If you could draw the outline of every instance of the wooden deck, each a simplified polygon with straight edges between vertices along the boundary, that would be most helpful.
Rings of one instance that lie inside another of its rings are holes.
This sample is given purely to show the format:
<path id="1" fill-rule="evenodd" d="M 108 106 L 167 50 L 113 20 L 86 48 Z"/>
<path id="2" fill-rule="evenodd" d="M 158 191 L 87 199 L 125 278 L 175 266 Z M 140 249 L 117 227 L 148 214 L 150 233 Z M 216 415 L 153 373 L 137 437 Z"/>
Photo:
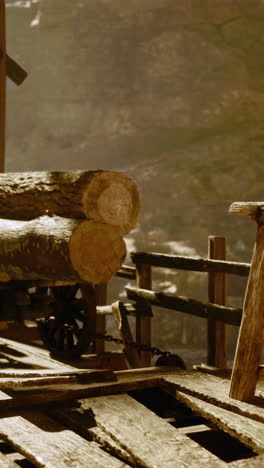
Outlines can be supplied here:
<path id="1" fill-rule="evenodd" d="M 127 466 L 157 468 L 192 467 L 223 467 L 264 466 L 264 381 L 260 379 L 254 401 L 247 403 L 234 400 L 228 397 L 230 383 L 227 375 L 213 375 L 196 371 L 182 371 L 170 368 L 154 368 L 119 371 L 79 369 L 59 362 L 51 358 L 46 350 L 0 338 L 0 466 L 11 467 L 95 467 L 123 467 Z"/>

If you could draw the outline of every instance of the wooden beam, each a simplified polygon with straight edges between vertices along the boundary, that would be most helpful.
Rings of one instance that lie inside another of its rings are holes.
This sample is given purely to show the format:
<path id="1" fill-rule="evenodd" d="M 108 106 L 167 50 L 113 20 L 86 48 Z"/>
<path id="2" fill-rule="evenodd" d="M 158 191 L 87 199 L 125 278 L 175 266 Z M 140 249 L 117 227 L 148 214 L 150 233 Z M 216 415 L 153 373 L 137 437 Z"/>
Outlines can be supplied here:
<path id="1" fill-rule="evenodd" d="M 6 53 L 5 18 L 5 0 L 0 0 L 0 172 L 4 172 L 5 162 L 5 139 L 6 117 Z"/>
<path id="2" fill-rule="evenodd" d="M 264 202 L 259 202 L 235 202 L 230 206 L 229 211 L 230 214 L 235 214 L 253 216 L 253 217 L 258 216 L 264 213 Z"/>
<path id="3" fill-rule="evenodd" d="M 96 303 L 97 306 L 103 306 L 107 304 L 107 289 L 108 285 L 109 284 L 105 283 L 104 284 L 98 285 L 95 286 Z M 105 335 L 106 331 L 106 318 L 104 315 L 96 313 L 96 325 L 95 332 Z M 105 350 L 105 341 L 102 339 L 96 339 L 95 342 L 95 351 L 98 353 L 103 353 Z"/>
<path id="4" fill-rule="evenodd" d="M 49 417 L 40 411 L 35 410 L 33 411 L 21 411 L 19 416 L 8 416 L 0 419 L 0 425 L 1 437 L 21 452 L 37 467 L 51 467 L 62 468 L 68 465 L 83 468 L 90 466 L 94 468 L 110 467 L 117 468 L 122 468 L 126 465 L 101 449 L 98 444 L 86 440 L 60 423 Z"/>
<path id="5" fill-rule="evenodd" d="M 135 264 L 145 264 L 154 266 L 191 271 L 204 272 L 204 273 L 215 272 L 231 274 L 243 276 L 248 276 L 251 264 L 226 261 L 204 259 L 202 258 L 195 258 L 166 254 L 139 252 L 131 252 L 131 258 Z"/>
<path id="6" fill-rule="evenodd" d="M 221 368 L 226 368 L 227 363 L 226 354 L 226 325 L 222 322 L 212 320 L 208 319 L 207 324 L 207 361 L 208 365 L 215 366 Z M 226 297 L 226 281 L 224 273 L 216 273 L 210 272 L 208 275 L 208 296 L 209 302 L 221 305 L 225 305 Z M 209 236 L 208 243 L 208 257 L 211 259 L 225 260 L 226 256 L 226 241 L 224 237 Z"/>
<path id="7" fill-rule="evenodd" d="M 175 375 L 165 376 L 161 383 L 162 388 L 174 396 L 175 396 L 175 392 L 180 391 L 232 412 L 260 422 L 264 423 L 264 409 L 263 404 L 264 388 L 263 384 L 258 384 L 259 388 L 255 399 L 251 403 L 239 401 L 229 397 L 229 393 L 230 381 L 211 375 L 203 373 L 183 371 L 178 371 Z"/>
<path id="8" fill-rule="evenodd" d="M 225 432 L 229 433 L 233 437 L 237 439 L 250 448 L 256 453 L 262 453 L 264 450 L 264 435 L 263 424 L 262 422 L 254 421 L 244 416 L 238 415 L 231 411 L 221 408 L 216 405 L 206 402 L 182 392 L 177 392 L 176 395 L 178 400 L 186 405 L 197 414 L 205 418 L 217 427 Z"/>
<path id="9" fill-rule="evenodd" d="M 241 325 L 237 345 L 231 380 L 230 393 L 230 397 L 244 401 L 248 400 L 254 396 L 257 381 L 263 343 L 264 323 L 263 303 L 264 297 L 264 225 L 258 225 L 255 247 L 253 253 L 252 264 L 246 291 Z"/>
<path id="10" fill-rule="evenodd" d="M 144 299 L 148 301 L 152 304 L 160 307 L 201 317 L 206 319 L 217 320 L 232 325 L 240 325 L 241 320 L 242 310 L 210 303 L 208 302 L 204 302 L 181 296 L 170 295 L 166 293 L 147 290 L 126 286 L 125 288 L 129 299 L 135 301 Z"/>

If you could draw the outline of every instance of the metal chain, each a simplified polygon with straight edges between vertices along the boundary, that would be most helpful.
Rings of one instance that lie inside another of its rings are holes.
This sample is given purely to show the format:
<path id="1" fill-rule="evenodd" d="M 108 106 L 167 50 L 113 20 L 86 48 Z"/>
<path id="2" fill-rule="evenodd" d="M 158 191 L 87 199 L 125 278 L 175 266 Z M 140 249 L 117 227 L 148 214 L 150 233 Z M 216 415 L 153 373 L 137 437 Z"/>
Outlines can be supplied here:
<path id="1" fill-rule="evenodd" d="M 97 333 L 99 334 L 95 334 L 96 339 L 102 339 L 108 342 L 113 342 L 117 344 L 123 344 L 130 348 L 131 348 L 135 349 L 139 351 L 150 352 L 153 356 L 157 355 L 166 356 L 166 357 L 171 355 L 172 353 L 168 351 L 161 351 L 159 348 L 155 347 L 148 346 L 144 344 L 139 344 L 135 342 L 119 338 L 113 337 L 112 335 L 108 334 L 107 335 L 101 334 Z"/>
<path id="2" fill-rule="evenodd" d="M 95 338 L 97 339 L 101 339 L 108 342 L 113 342 L 116 344 L 120 345 L 122 344 L 130 348 L 132 348 L 139 351 L 149 352 L 154 356 L 162 356 L 167 357 L 172 355 L 173 354 L 169 351 L 163 351 L 156 347 L 150 346 L 145 345 L 147 344 L 139 344 L 135 342 L 115 337 L 109 334 L 103 335 L 105 334 L 97 333 L 93 334 L 95 335 L 91 335 L 88 333 L 89 334 L 85 334 L 88 340 L 90 338 L 91 339 Z M 76 331 L 75 327 L 65 324 L 64 328 L 70 331 Z M 81 332 L 80 328 L 78 331 Z"/>

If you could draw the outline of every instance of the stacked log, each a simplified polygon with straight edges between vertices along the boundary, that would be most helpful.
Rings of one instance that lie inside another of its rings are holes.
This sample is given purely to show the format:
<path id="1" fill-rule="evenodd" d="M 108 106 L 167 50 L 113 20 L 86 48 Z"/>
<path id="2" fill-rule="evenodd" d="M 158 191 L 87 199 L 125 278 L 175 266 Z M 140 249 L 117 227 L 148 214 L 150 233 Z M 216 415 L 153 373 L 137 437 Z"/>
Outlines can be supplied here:
<path id="1" fill-rule="evenodd" d="M 126 235 L 136 223 L 140 207 L 139 193 L 137 186 L 130 178 L 119 172 L 98 170 L 94 171 L 50 172 L 6 173 L 0 174 L 0 218 L 19 220 L 29 220 L 47 214 L 55 214 L 62 217 L 79 219 L 86 218 L 118 227 L 121 235 Z"/>
<path id="2" fill-rule="evenodd" d="M 0 281 L 19 280 L 30 280 L 86 282 L 96 284 L 105 283 L 119 270 L 126 255 L 126 249 L 123 237 L 135 224 L 139 210 L 139 196 L 136 184 L 122 173 L 108 171 L 73 172 L 58 172 L 10 173 L 0 174 L 0 246 Z"/>

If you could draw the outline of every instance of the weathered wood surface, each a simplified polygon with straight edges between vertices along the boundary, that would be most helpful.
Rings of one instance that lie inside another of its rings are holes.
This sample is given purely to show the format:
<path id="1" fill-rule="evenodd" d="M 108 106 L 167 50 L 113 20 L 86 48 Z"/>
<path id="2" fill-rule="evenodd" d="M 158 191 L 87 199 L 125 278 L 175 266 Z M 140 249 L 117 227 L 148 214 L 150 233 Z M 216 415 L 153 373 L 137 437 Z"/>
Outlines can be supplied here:
<path id="1" fill-rule="evenodd" d="M 95 442 L 89 442 L 74 432 L 70 430 L 55 420 L 50 418 L 39 411 L 21 411 L 19 416 L 14 416 L 2 417 L 0 420 L 0 429 L 1 437 L 8 442 L 24 455 L 37 467 L 43 467 L 47 468 L 56 467 L 56 468 L 68 466 L 77 468 L 91 466 L 95 468 L 101 468 L 105 467 L 114 468 L 124 468 L 126 464 L 103 451 Z"/>
<path id="2" fill-rule="evenodd" d="M 264 337 L 264 313 L 263 309 L 264 295 L 264 225 L 259 225 L 257 232 L 257 236 L 252 259 L 252 263 L 246 291 L 241 325 L 238 338 L 233 370 L 231 378 L 230 397 L 245 401 L 253 397 L 255 390 L 258 377 L 258 368 L 260 363 Z"/>
<path id="3" fill-rule="evenodd" d="M 176 391 L 176 398 L 198 414 L 211 422 L 220 429 L 228 433 L 249 447 L 256 453 L 264 453 L 264 429 L 263 422 L 259 422 L 235 413 L 199 399 L 191 396 L 182 392 Z"/>
<path id="4" fill-rule="evenodd" d="M 86 414 L 92 416 L 95 423 L 115 440 L 119 441 L 120 445 L 132 456 L 138 466 L 143 466 L 147 468 L 171 468 L 175 468 L 175 464 L 177 459 L 177 466 L 181 467 L 186 466 L 187 460 L 192 460 L 193 466 L 201 466 L 208 463 L 210 467 L 221 467 L 222 465 L 218 458 L 156 415 L 128 395 L 110 395 L 107 397 L 98 397 L 79 401 L 78 416 L 74 420 L 74 411 L 68 410 L 62 410 L 65 416 L 68 412 L 70 421 L 75 421 L 75 425 L 80 425 L 80 415 L 82 415 L 82 428 L 85 427 L 85 418 Z M 89 427 L 89 419 L 86 423 Z"/>
<path id="5" fill-rule="evenodd" d="M 224 323 L 208 319 L 207 324 L 207 363 L 210 365 L 222 368 L 226 368 L 227 363 L 226 354 L 226 326 Z M 209 272 L 208 277 L 208 298 L 209 302 L 221 305 L 225 305 L 226 299 L 226 279 L 224 273 Z M 226 256 L 226 241 L 224 237 L 209 236 L 208 241 L 208 257 L 211 259 L 225 260 Z"/>
<path id="6" fill-rule="evenodd" d="M 230 214 L 235 214 L 246 215 L 250 216 L 254 218 L 257 216 L 259 216 L 264 213 L 264 202 L 259 202 L 235 202 L 230 206 L 229 211 Z"/>
<path id="7" fill-rule="evenodd" d="M 218 377 L 204 373 L 183 371 L 178 371 L 175 375 L 165 376 L 161 383 L 162 388 L 175 396 L 175 391 L 179 391 L 183 392 L 224 409 L 228 410 L 259 422 L 264 422 L 264 385 L 259 383 L 255 398 L 249 403 L 236 400 L 229 397 L 229 393 L 230 381 L 226 379 L 222 379 Z"/>
<path id="8" fill-rule="evenodd" d="M 6 57 L 6 73 L 9 79 L 10 79 L 18 86 L 22 84 L 26 78 L 27 76 L 27 72 L 14 60 L 7 54 Z"/>
<path id="9" fill-rule="evenodd" d="M 152 304 L 161 307 L 198 316 L 207 319 L 220 321 L 232 325 L 239 325 L 241 321 L 242 311 L 243 310 L 230 307 L 221 306 L 219 305 L 200 301 L 182 296 L 176 296 L 161 292 L 139 289 L 140 288 L 126 286 L 125 289 L 127 293 L 127 297 L 131 300 L 136 300 L 144 299 L 148 301 Z"/>
<path id="10" fill-rule="evenodd" d="M 14 408 L 18 408 L 52 402 L 64 401 L 73 399 L 115 394 L 135 390 L 151 388 L 160 386 L 163 378 L 167 375 L 171 373 L 175 374 L 175 367 L 171 368 L 167 366 L 166 370 L 162 367 L 153 367 L 155 368 L 136 369 L 114 372 L 115 381 L 108 381 L 86 384 L 66 384 L 46 386 L 45 391 L 33 390 L 15 392 L 8 389 L 8 395 L 5 391 L 0 391 L 0 411 L 7 411 Z"/>
<path id="11" fill-rule="evenodd" d="M 13 461 L 8 459 L 9 458 L 0 452 L 0 466 L 2 466 L 4 468 L 17 468 L 22 465 L 19 465 Z"/>
<path id="12" fill-rule="evenodd" d="M 65 370 L 67 373 L 67 371 L 75 369 L 74 367 L 65 363 L 62 363 L 50 357 L 50 353 L 46 349 L 42 349 L 38 347 L 16 342 L 6 338 L 0 338 L 0 353 L 1 357 L 5 358 L 10 359 L 10 368 L 15 368 L 18 364 L 21 368 L 38 369 L 53 369 L 61 371 Z"/>
<path id="13" fill-rule="evenodd" d="M 6 119 L 6 48 L 5 25 L 5 0 L 0 0 L 0 172 L 4 171 L 5 161 L 5 141 Z"/>
<path id="14" fill-rule="evenodd" d="M 140 207 L 139 194 L 137 186 L 130 178 L 119 172 L 97 170 L 99 171 L 46 172 L 5 173 L 0 176 L 0 217 L 21 220 L 28 220 L 50 213 L 65 217 L 76 218 L 82 218 L 86 217 L 96 221 L 113 225 L 117 227 L 122 235 L 126 235 L 136 223 Z"/>
<path id="15" fill-rule="evenodd" d="M 112 312 L 115 319 L 116 327 L 120 334 L 121 338 L 126 341 L 130 342 L 134 341 L 134 339 L 130 327 L 127 316 L 125 307 L 121 301 L 118 301 L 112 304 Z M 128 367 L 135 368 L 139 367 L 139 360 L 138 351 L 126 345 L 123 345 L 123 350 L 125 354 L 128 363 Z"/>
<path id="16" fill-rule="evenodd" d="M 42 390 L 52 388 L 56 389 L 56 386 L 75 384 L 83 384 L 81 385 L 97 382 L 112 381 L 116 380 L 112 370 L 85 370 L 87 371 L 78 372 L 62 373 L 43 375 L 36 375 L 28 376 L 25 372 L 25 374 L 9 376 L 3 377 L 0 373 L 0 389 L 5 390 L 10 389 L 16 391 L 27 391 L 30 389 Z"/>
<path id="17" fill-rule="evenodd" d="M 199 258 L 195 258 L 166 254 L 139 252 L 131 252 L 131 258 L 135 264 L 148 264 L 153 266 L 177 269 L 196 271 L 207 273 L 212 272 L 225 273 L 243 276 L 248 276 L 251 264 L 226 261 L 214 260 Z"/>
<path id="18" fill-rule="evenodd" d="M 117 228 L 110 225 L 98 223 L 92 220 L 86 220 L 82 221 L 54 216 L 43 216 L 30 221 L 0 220 L 0 232 L 1 236 L 0 247 L 0 277 L 2 281 L 13 280 L 38 280 L 86 281 L 95 284 L 108 281 L 121 266 L 126 254 L 126 248 Z"/>

